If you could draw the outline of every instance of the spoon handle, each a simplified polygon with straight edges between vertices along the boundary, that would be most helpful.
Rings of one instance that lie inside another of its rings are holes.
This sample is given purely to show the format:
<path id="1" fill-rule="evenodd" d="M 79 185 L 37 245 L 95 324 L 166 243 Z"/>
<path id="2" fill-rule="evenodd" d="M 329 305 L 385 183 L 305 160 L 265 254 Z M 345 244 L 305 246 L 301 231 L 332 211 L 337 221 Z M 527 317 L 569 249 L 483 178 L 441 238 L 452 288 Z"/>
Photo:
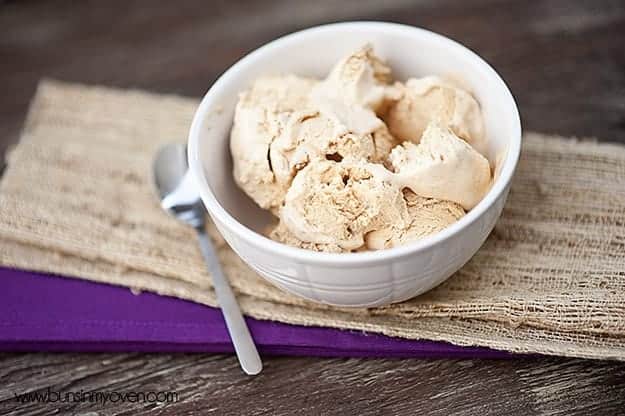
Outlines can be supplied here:
<path id="1" fill-rule="evenodd" d="M 213 284 L 221 310 L 223 315 L 241 367 L 246 374 L 255 375 L 259 373 L 262 369 L 262 363 L 258 352 L 231 288 L 223 273 L 211 241 L 206 232 L 201 229 L 197 229 L 201 251 L 206 262 L 213 281 Z"/>

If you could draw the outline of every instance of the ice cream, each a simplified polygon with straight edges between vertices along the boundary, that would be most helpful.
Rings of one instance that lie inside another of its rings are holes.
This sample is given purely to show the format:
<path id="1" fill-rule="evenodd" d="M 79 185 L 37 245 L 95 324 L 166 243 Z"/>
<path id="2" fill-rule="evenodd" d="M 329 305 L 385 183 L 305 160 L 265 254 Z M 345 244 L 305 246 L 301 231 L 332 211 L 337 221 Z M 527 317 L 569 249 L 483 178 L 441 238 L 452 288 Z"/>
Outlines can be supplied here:
<path id="1" fill-rule="evenodd" d="M 448 127 L 443 127 L 435 121 L 428 125 L 418 145 L 411 142 L 405 142 L 392 150 L 389 159 L 395 173 L 392 178 L 400 188 L 407 187 L 418 195 L 456 202 L 468 210 L 474 207 L 483 197 L 491 186 L 491 173 L 488 160 L 464 141 L 456 136 Z"/>
<path id="2" fill-rule="evenodd" d="M 392 80 L 391 69 L 366 45 L 338 62 L 324 81 L 287 75 L 259 78 L 239 97 L 230 138 L 234 178 L 239 187 L 262 208 L 270 210 L 278 219 L 268 233 L 270 238 L 289 245 L 316 251 L 345 252 L 390 248 L 419 239 L 443 229 L 460 218 L 481 200 L 490 187 L 491 173 L 488 160 L 484 157 L 487 147 L 479 105 L 469 92 L 438 77 L 410 79 L 405 85 Z"/>
<path id="3" fill-rule="evenodd" d="M 250 89 L 240 95 L 236 108 L 230 140 L 230 146 L 234 164 L 233 176 L 237 184 L 262 208 L 274 210 L 281 205 L 288 188 L 288 182 L 277 181 L 273 171 L 269 153 L 271 144 L 283 130 L 289 114 L 302 107 L 306 107 L 310 91 L 317 80 L 289 75 L 260 78 L 253 83 Z"/>
<path id="4" fill-rule="evenodd" d="M 370 249 L 380 249 L 389 248 L 415 241 L 424 237 L 442 230 L 464 216 L 465 212 L 460 205 L 452 202 L 419 196 L 406 188 L 403 192 L 403 199 L 406 205 L 409 219 L 402 227 L 381 227 L 368 233 L 365 239 L 366 247 Z"/>
<path id="5" fill-rule="evenodd" d="M 374 164 L 358 160 L 345 160 L 338 163 L 333 161 L 322 161 L 307 166 L 295 178 L 285 198 L 285 204 L 280 213 L 281 221 L 294 236 L 301 241 L 319 244 L 335 244 L 348 251 L 357 249 L 365 244 L 365 235 L 374 230 L 391 227 L 404 228 L 409 219 L 406 205 L 403 200 L 403 196 L 399 188 L 377 176 L 368 168 Z"/>
<path id="6" fill-rule="evenodd" d="M 337 253 L 341 253 L 345 251 L 343 248 L 338 245 L 333 243 L 327 244 L 321 244 L 303 241 L 294 236 L 282 222 L 279 222 L 271 225 L 268 229 L 267 235 L 272 239 L 290 246 L 292 246 L 309 250 L 321 252 Z"/>
<path id="7" fill-rule="evenodd" d="M 381 182 L 364 169 L 350 169 L 338 164 L 329 164 L 313 169 L 307 168 L 303 171 L 302 182 L 287 195 L 287 201 L 280 220 L 270 231 L 269 236 L 273 239 L 289 245 L 316 251 L 339 252 L 367 249 L 374 250 L 393 247 L 413 241 L 442 230 L 463 216 L 465 212 L 461 206 L 453 202 L 418 196 L 408 189 L 401 191 L 397 188 Z M 313 176 L 320 174 L 319 169 L 323 170 L 320 176 L 329 181 L 319 184 Z M 352 173 L 359 171 L 364 177 Z"/>
<path id="8" fill-rule="evenodd" d="M 230 144 L 233 161 L 235 182 L 260 206 L 277 214 L 293 178 L 307 164 L 323 159 L 339 160 L 348 156 L 382 163 L 397 143 L 384 124 L 373 110 L 390 100 L 385 92 L 387 88 L 391 91 L 393 87 L 382 82 L 391 70 L 373 56 L 370 47 L 366 46 L 338 64 L 326 80 L 321 81 L 289 75 L 258 78 L 248 90 L 241 94 L 236 109 Z M 350 92 L 344 96 L 335 92 L 343 90 Z"/>
<path id="9" fill-rule="evenodd" d="M 485 136 L 485 131 L 481 111 L 478 103 L 474 97 L 451 80 L 442 78 L 438 76 L 427 76 L 419 79 L 411 78 L 403 85 L 397 82 L 396 87 L 401 93 L 401 97 L 392 104 L 385 115 L 384 119 L 391 133 L 401 140 L 418 143 L 428 125 L 433 121 L 437 121 L 449 127 L 456 135 L 465 140 L 482 155 L 486 155 L 488 147 Z"/>
<path id="10" fill-rule="evenodd" d="M 336 64 L 326 79 L 322 81 L 313 88 L 311 95 L 313 101 L 320 103 L 329 102 L 342 103 L 347 109 L 355 111 L 370 110 L 378 115 L 391 100 L 397 100 L 400 96 L 398 88 L 389 84 L 392 80 L 392 72 L 389 66 L 373 53 L 373 49 L 369 44 L 347 56 Z"/>

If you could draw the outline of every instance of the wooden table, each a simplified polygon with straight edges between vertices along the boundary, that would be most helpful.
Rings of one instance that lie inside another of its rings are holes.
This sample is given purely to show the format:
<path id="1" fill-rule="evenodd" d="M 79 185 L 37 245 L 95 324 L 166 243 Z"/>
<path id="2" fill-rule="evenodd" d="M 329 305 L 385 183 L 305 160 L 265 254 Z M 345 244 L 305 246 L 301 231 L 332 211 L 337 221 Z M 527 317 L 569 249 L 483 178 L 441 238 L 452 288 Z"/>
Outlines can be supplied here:
<path id="1" fill-rule="evenodd" d="M 594 136 L 601 140 L 625 142 L 625 1 L 567 1 L 357 0 L 250 1 L 184 1 L 166 2 L 117 0 L 105 2 L 20 1 L 0 3 L 0 152 L 18 137 L 29 101 L 41 77 L 201 96 L 220 73 L 247 52 L 280 35 L 320 23 L 353 19 L 389 20 L 425 27 L 461 41 L 491 62 L 508 83 L 518 101 L 525 129 L 565 135 Z M 549 358 L 490 361 L 468 360 L 383 360 L 363 359 L 267 358 L 264 374 L 254 378 L 243 376 L 232 356 L 188 354 L 0 354 L 0 414 L 50 414 L 58 407 L 62 413 L 90 415 L 103 414 L 302 414 L 409 414 L 606 415 L 625 414 L 625 363 Z M 95 390 L 133 391 L 166 390 L 178 392 L 178 403 L 163 406 L 128 403 L 100 405 L 17 404 L 12 394 L 47 389 L 62 391 Z"/>

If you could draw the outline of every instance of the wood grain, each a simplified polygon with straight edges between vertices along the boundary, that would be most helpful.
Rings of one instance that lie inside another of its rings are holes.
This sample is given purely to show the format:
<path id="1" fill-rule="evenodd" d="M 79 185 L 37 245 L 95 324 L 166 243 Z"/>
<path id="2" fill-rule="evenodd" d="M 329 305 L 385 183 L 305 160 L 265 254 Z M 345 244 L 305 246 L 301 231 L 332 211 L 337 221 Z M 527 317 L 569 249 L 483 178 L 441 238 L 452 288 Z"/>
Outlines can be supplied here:
<path id="1" fill-rule="evenodd" d="M 41 77 L 200 96 L 223 71 L 244 54 L 279 35 L 321 23 L 357 19 L 389 20 L 425 27 L 457 39 L 479 53 L 497 69 L 509 85 L 519 104 L 525 129 L 564 135 L 590 136 L 625 143 L 625 3 L 621 0 L 593 1 L 426 0 L 260 1 L 186 1 L 166 2 L 113 0 L 108 2 L 30 1 L 0 1 L 0 153 L 18 138 L 30 98 Z M 625 415 L 625 364 L 549 358 L 496 361 L 460 360 L 385 360 L 293 358 L 268 358 L 264 373 L 255 379 L 242 375 L 233 356 L 180 354 L 32 354 L 0 354 L 0 414 L 48 415 L 57 410 L 62 414 L 179 415 L 204 414 L 299 414 L 566 415 Z M 89 405 L 17 404 L 12 394 L 49 389 L 64 391 L 89 390 L 127 391 L 176 390 L 180 401 L 166 406 L 126 404 Z"/>
<path id="2" fill-rule="evenodd" d="M 234 357 L 187 354 L 6 354 L 1 356 L 0 379 L 4 382 L 0 394 L 0 414 L 10 414 L 14 411 L 34 415 L 46 415 L 56 410 L 73 414 L 84 414 L 91 410 L 112 414 L 156 415 L 227 414 L 263 415 L 268 414 L 306 415 L 311 414 L 371 415 L 390 414 L 464 415 L 468 414 L 491 415 L 573 415 L 624 414 L 625 364 L 549 358 L 492 361 L 466 360 L 378 360 L 356 359 L 278 358 L 268 360 L 264 371 L 259 377 L 249 377 L 242 374 Z M 104 391 L 177 391 L 179 402 L 162 406 L 131 404 L 108 404 L 103 410 L 91 405 L 17 404 L 12 394 L 47 389 L 61 391 L 97 390 Z"/>

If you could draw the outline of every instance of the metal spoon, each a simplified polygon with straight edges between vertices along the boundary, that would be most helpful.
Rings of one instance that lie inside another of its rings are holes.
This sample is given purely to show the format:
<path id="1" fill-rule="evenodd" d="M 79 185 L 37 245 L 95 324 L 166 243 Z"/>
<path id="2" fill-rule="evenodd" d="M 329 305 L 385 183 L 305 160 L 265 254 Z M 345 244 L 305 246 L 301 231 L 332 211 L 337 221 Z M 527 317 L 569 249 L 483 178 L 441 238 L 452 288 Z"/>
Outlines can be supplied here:
<path id="1" fill-rule="evenodd" d="M 215 291 L 232 341 L 240 364 L 244 372 L 251 375 L 258 374 L 262 369 L 262 364 L 257 350 L 232 291 L 223 273 L 211 241 L 205 230 L 205 209 L 197 192 L 193 180 L 188 170 L 185 146 L 180 144 L 169 144 L 159 150 L 153 164 L 153 169 L 155 184 L 161 200 L 161 206 L 168 212 L 180 220 L 195 228 L 197 232 L 201 250 L 212 278 Z"/>

